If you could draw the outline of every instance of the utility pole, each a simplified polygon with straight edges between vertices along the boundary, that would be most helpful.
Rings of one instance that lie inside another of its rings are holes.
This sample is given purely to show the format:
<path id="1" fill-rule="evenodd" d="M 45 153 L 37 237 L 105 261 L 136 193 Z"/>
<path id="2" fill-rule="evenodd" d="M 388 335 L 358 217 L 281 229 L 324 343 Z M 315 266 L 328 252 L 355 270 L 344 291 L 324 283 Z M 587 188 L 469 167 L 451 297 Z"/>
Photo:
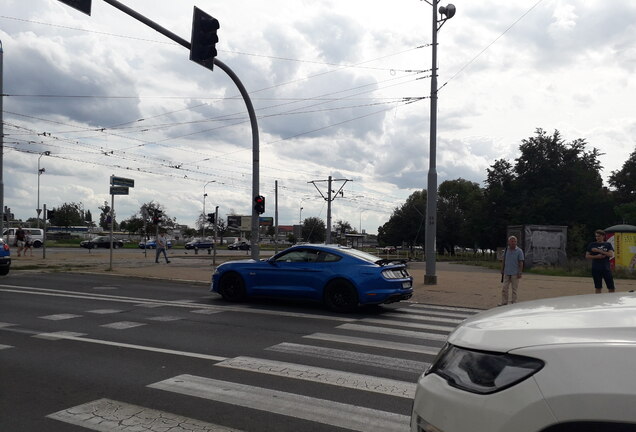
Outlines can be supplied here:
<path id="1" fill-rule="evenodd" d="M 278 251 L 278 199 L 278 182 L 276 179 L 275 184 L 275 226 L 274 230 L 275 232 L 274 236 L 275 252 L 276 254 Z"/>
<path id="2" fill-rule="evenodd" d="M 343 194 L 343 189 L 346 183 L 354 180 L 348 179 L 332 179 L 332 176 L 329 176 L 327 180 L 318 180 L 310 181 L 307 183 L 312 183 L 316 188 L 324 200 L 327 201 L 328 206 L 327 209 L 327 226 L 326 239 L 325 243 L 330 245 L 331 241 L 331 202 L 340 195 L 342 198 Z M 326 197 L 316 184 L 318 182 L 326 182 L 328 183 L 328 191 Z M 340 187 L 337 192 L 332 189 L 332 182 L 344 182 Z M 332 193 L 336 192 L 335 193 L 332 198 Z"/>
<path id="3" fill-rule="evenodd" d="M 4 218 L 5 214 L 4 209 L 4 194 L 3 171 L 3 152 L 4 148 L 3 113 L 3 50 L 2 43 L 0 40 L 0 211 L 2 214 L 0 218 L 0 237 L 4 231 Z M 7 215 L 7 220 L 9 219 Z"/>
<path id="4" fill-rule="evenodd" d="M 438 97 L 437 80 L 437 33 L 446 21 L 454 16 L 456 11 L 455 6 L 451 4 L 439 8 L 439 13 L 446 18 L 438 19 L 438 0 L 432 0 L 432 2 L 426 1 L 433 7 L 432 22 L 432 69 L 430 103 L 430 132 L 429 165 L 427 191 L 427 202 L 425 240 L 426 270 L 424 281 L 426 285 L 437 285 L 436 264 L 436 241 L 437 219 L 437 176 L 436 163 L 437 141 L 437 101 Z"/>

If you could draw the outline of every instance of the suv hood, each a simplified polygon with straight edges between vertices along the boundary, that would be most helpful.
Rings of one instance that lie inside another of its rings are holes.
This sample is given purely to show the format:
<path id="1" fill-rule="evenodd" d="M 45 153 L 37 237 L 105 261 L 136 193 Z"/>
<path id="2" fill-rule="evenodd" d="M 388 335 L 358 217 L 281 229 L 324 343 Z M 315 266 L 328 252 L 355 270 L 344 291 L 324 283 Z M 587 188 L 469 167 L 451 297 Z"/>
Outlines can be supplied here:
<path id="1" fill-rule="evenodd" d="M 612 294 L 596 294 L 564 297 L 525 302 L 489 310 L 474 316 L 461 323 L 449 336 L 449 342 L 461 347 L 504 352 L 519 348 L 532 346 L 573 343 L 636 343 L 636 293 L 614 293 Z"/>

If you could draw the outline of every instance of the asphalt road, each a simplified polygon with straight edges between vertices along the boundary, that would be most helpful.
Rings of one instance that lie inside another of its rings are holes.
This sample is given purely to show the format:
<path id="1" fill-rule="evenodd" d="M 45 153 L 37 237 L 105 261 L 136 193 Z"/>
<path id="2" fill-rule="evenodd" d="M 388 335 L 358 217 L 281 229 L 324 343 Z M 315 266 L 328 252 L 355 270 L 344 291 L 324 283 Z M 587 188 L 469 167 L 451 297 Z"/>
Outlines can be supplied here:
<path id="1" fill-rule="evenodd" d="M 407 303 L 363 310 L 356 314 L 339 315 L 328 312 L 319 305 L 262 300 L 243 304 L 229 304 L 208 292 L 205 285 L 93 275 L 58 273 L 17 273 L 1 279 L 0 290 L 0 431 L 231 431 L 397 431 L 408 430 L 411 401 L 417 379 L 442 345 L 447 333 L 472 310 Z"/>

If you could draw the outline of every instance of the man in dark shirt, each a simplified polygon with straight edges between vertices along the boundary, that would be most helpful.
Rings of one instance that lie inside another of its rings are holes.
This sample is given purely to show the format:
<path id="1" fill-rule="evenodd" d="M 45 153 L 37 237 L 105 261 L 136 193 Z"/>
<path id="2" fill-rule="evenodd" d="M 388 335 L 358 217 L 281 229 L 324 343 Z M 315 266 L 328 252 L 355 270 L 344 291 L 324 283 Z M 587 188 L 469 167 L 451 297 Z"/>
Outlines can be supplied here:
<path id="1" fill-rule="evenodd" d="M 609 293 L 615 292 L 615 288 L 610 265 L 610 259 L 614 257 L 614 252 L 612 244 L 605 241 L 605 232 L 602 230 L 595 230 L 595 241 L 588 245 L 585 257 L 592 260 L 592 274 L 594 282 L 595 291 L 598 295 L 602 290 L 602 281 L 604 280 Z"/>

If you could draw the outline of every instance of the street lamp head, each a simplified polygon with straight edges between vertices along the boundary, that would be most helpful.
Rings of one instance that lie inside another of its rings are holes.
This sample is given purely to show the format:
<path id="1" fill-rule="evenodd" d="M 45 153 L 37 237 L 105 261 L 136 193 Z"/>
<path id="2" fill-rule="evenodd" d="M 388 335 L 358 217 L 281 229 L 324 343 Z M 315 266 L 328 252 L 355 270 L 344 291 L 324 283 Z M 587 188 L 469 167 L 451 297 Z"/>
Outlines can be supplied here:
<path id="1" fill-rule="evenodd" d="M 45 151 L 43 154 L 47 156 L 50 156 L 51 152 L 49 151 Z"/>
<path id="2" fill-rule="evenodd" d="M 41 174 L 45 173 L 45 168 L 41 168 L 40 170 L 39 168 L 39 174 Z"/>
<path id="3" fill-rule="evenodd" d="M 453 17 L 455 15 L 456 11 L 456 7 L 452 4 L 448 4 L 447 6 L 441 6 L 439 9 L 439 13 L 443 16 L 445 16 L 445 19 L 449 19 Z"/>

